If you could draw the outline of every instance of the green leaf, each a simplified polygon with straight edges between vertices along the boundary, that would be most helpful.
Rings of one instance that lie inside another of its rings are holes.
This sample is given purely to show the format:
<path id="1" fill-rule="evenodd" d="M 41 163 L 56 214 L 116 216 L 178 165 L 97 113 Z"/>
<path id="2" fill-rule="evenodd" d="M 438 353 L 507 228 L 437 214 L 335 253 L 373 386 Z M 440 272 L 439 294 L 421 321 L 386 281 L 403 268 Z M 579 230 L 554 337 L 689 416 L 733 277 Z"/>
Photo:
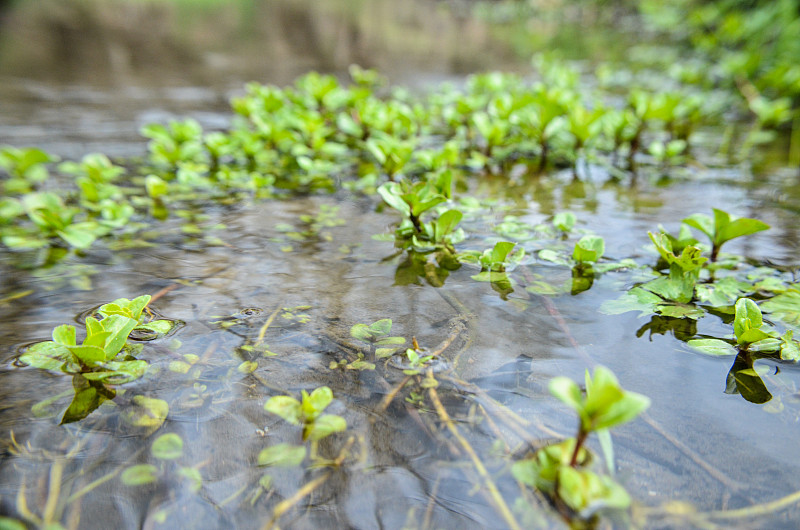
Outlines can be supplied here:
<path id="1" fill-rule="evenodd" d="M 734 332 L 738 342 L 741 344 L 758 340 L 765 337 L 748 340 L 750 337 L 759 336 L 758 334 L 752 334 L 745 337 L 746 332 L 753 329 L 757 330 L 763 325 L 763 318 L 760 310 L 756 303 L 747 298 L 740 298 L 735 305 Z"/>
<path id="2" fill-rule="evenodd" d="M 129 467 L 122 472 L 121 479 L 124 484 L 128 486 L 136 486 L 148 484 L 155 482 L 157 480 L 158 470 L 154 465 L 148 464 L 142 464 Z"/>
<path id="3" fill-rule="evenodd" d="M 405 344 L 406 340 L 405 338 L 397 336 L 387 337 L 379 340 L 375 342 L 376 345 L 381 346 L 396 345 L 400 345 Z"/>
<path id="4" fill-rule="evenodd" d="M 436 238 L 437 240 L 454 231 L 456 227 L 464 216 L 459 210 L 451 209 L 440 215 L 436 222 Z"/>
<path id="5" fill-rule="evenodd" d="M 158 437 L 153 443 L 151 447 L 151 454 L 156 458 L 162 460 L 173 460 L 182 456 L 183 452 L 183 440 L 177 433 L 167 433 Z"/>
<path id="6" fill-rule="evenodd" d="M 630 421 L 650 406 L 650 398 L 637 393 L 622 390 L 614 374 L 608 369 L 599 365 L 595 370 L 593 377 L 590 377 L 587 370 L 585 379 L 586 385 L 586 398 L 584 408 L 588 425 L 584 426 L 589 430 L 606 429 Z"/>
<path id="7" fill-rule="evenodd" d="M 65 412 L 61 420 L 61 424 L 66 424 L 79 421 L 85 418 L 99 406 L 106 398 L 98 394 L 97 389 L 93 386 L 88 386 L 84 379 L 82 384 L 73 382 L 75 389 L 75 394 L 72 401 Z"/>
<path id="8" fill-rule="evenodd" d="M 105 352 L 101 347 L 89 345 L 81 345 L 77 346 L 72 346 L 68 347 L 69 351 L 83 364 L 90 367 L 106 360 Z"/>
<path id="9" fill-rule="evenodd" d="M 358 323 L 351 327 L 350 333 L 352 337 L 361 340 L 366 341 L 370 341 L 373 335 L 369 327 L 365 324 Z"/>
<path id="10" fill-rule="evenodd" d="M 258 456 L 258 466 L 291 467 L 299 466 L 305 458 L 306 454 L 306 447 L 302 446 L 297 446 L 286 443 L 280 443 L 262 450 Z"/>
<path id="11" fill-rule="evenodd" d="M 732 239 L 748 235 L 769 229 L 771 226 L 759 220 L 747 218 L 739 218 L 722 227 L 717 236 L 717 240 L 719 245 Z"/>
<path id="12" fill-rule="evenodd" d="M 266 403 L 264 407 L 267 411 L 277 415 L 290 423 L 297 425 L 300 424 L 303 414 L 300 402 L 294 398 L 287 396 L 272 396 Z"/>
<path id="13" fill-rule="evenodd" d="M 687 342 L 688 346 L 703 354 L 714 356 L 721 356 L 736 355 L 737 351 L 735 347 L 724 341 L 717 339 L 694 339 Z"/>
<path id="14" fill-rule="evenodd" d="M 190 490 L 196 493 L 202 489 L 203 481 L 202 476 L 199 470 L 195 468 L 191 467 L 180 467 L 178 470 L 178 474 L 190 482 Z"/>
<path id="15" fill-rule="evenodd" d="M 122 419 L 132 426 L 145 428 L 148 434 L 155 432 L 164 422 L 169 412 L 169 407 L 166 401 L 160 399 L 137 395 L 132 400 L 132 406 L 125 409 L 122 414 Z"/>
<path id="16" fill-rule="evenodd" d="M 316 389 L 309 395 L 304 397 L 302 405 L 307 420 L 313 420 L 333 401 L 333 394 L 330 388 L 325 386 Z"/>
<path id="17" fill-rule="evenodd" d="M 106 360 L 111 360 L 119 353 L 126 342 L 131 332 L 137 325 L 137 320 L 120 315 L 112 315 L 100 321 L 103 325 L 104 330 L 112 333 L 106 342 L 105 349 Z"/>
<path id="18" fill-rule="evenodd" d="M 392 319 L 382 319 L 375 322 L 369 326 L 369 330 L 372 332 L 373 336 L 382 336 L 387 334 L 390 332 L 392 325 Z"/>
<path id="19" fill-rule="evenodd" d="M 578 385 L 572 380 L 566 377 L 560 376 L 552 379 L 549 384 L 549 389 L 551 394 L 578 412 L 582 410 L 584 406 L 584 398 Z"/>
<path id="20" fill-rule="evenodd" d="M 760 308 L 765 312 L 770 313 L 772 317 L 792 326 L 800 327 L 800 287 L 793 287 L 762 303 Z"/>
<path id="21" fill-rule="evenodd" d="M 20 361 L 30 366 L 41 369 L 56 371 L 64 371 L 66 363 L 71 359 L 71 355 L 68 349 L 64 346 L 51 341 L 47 341 L 31 345 L 20 357 Z"/>
<path id="22" fill-rule="evenodd" d="M 95 227 L 93 230 L 86 222 L 85 226 L 70 225 L 61 230 L 58 230 L 57 233 L 64 241 L 74 248 L 83 249 L 90 247 L 97 237 L 96 231 L 96 225 L 92 223 Z"/>
<path id="23" fill-rule="evenodd" d="M 663 316 L 675 318 L 689 318 L 697 320 L 705 315 L 705 311 L 697 307 L 686 305 L 670 305 L 664 304 L 656 306 L 656 311 Z"/>
<path id="24" fill-rule="evenodd" d="M 500 241 L 495 244 L 489 255 L 490 264 L 504 263 L 508 255 L 511 251 L 516 245 L 515 243 L 511 242 Z"/>
<path id="25" fill-rule="evenodd" d="M 377 190 L 385 202 L 406 216 L 411 215 L 411 208 L 407 202 L 401 198 L 401 190 L 399 184 L 394 182 L 387 182 L 380 186 Z"/>
<path id="26" fill-rule="evenodd" d="M 53 341 L 64 346 L 72 346 L 76 345 L 76 330 L 74 326 L 68 325 L 61 325 L 54 328 L 52 333 Z"/>
<path id="27" fill-rule="evenodd" d="M 604 240 L 602 237 L 590 235 L 584 235 L 576 244 L 573 253 L 573 259 L 579 263 L 590 263 L 598 261 L 603 255 L 605 248 Z"/>
<path id="28" fill-rule="evenodd" d="M 326 414 L 319 417 L 310 424 L 307 425 L 304 431 L 304 439 L 316 440 L 320 440 L 334 433 L 346 430 L 347 426 L 345 419 L 337 415 Z"/>
<path id="29" fill-rule="evenodd" d="M 707 236 L 712 242 L 714 239 L 714 234 L 715 230 L 714 226 L 714 222 L 709 216 L 702 214 L 693 214 L 683 219 L 683 223 L 699 230 Z"/>
<path id="30" fill-rule="evenodd" d="M 617 299 L 605 301 L 600 307 L 600 312 L 610 315 L 620 314 L 631 311 L 639 311 L 641 316 L 649 315 L 654 313 L 657 304 L 663 303 L 663 299 L 657 295 L 640 287 L 635 287 L 627 292 Z"/>

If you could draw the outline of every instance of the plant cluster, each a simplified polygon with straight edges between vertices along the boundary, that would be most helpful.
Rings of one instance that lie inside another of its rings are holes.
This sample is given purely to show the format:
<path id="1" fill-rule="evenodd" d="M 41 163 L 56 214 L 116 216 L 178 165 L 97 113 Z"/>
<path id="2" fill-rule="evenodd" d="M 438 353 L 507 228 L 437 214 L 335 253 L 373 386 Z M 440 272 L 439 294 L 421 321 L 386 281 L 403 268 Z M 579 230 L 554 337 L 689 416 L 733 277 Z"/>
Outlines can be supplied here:
<path id="1" fill-rule="evenodd" d="M 632 420 L 649 407 L 650 400 L 642 395 L 622 389 L 613 373 L 603 366 L 595 368 L 593 377 L 586 371 L 584 391 L 573 381 L 565 377 L 556 377 L 550 381 L 550 392 L 578 414 L 579 424 L 576 436 L 540 449 L 525 459 L 515 462 L 511 469 L 514 475 L 520 482 L 546 493 L 569 521 L 574 513 L 585 519 L 591 519 L 597 512 L 607 509 L 626 509 L 630 504 L 630 498 L 624 488 L 608 476 L 597 474 L 592 468 L 596 460 L 585 445 L 587 438 L 593 433 L 597 433 L 601 438 L 605 450 L 610 454 L 611 441 L 609 429 Z M 613 462 L 610 469 L 613 474 Z"/>
<path id="2" fill-rule="evenodd" d="M 168 320 L 151 320 L 143 312 L 152 297 L 144 295 L 132 300 L 121 298 L 97 308 L 97 316 L 88 316 L 85 321 L 85 336 L 79 345 L 75 325 L 60 325 L 52 331 L 52 341 L 38 342 L 27 348 L 18 359 L 23 363 L 36 368 L 73 375 L 73 385 L 75 392 L 72 403 L 62 417 L 62 424 L 83 419 L 107 399 L 113 398 L 115 394 L 113 387 L 141 378 L 147 370 L 148 363 L 135 357 L 142 348 L 141 343 L 131 342 L 131 334 L 136 331 L 150 337 L 167 334 L 176 323 Z"/>

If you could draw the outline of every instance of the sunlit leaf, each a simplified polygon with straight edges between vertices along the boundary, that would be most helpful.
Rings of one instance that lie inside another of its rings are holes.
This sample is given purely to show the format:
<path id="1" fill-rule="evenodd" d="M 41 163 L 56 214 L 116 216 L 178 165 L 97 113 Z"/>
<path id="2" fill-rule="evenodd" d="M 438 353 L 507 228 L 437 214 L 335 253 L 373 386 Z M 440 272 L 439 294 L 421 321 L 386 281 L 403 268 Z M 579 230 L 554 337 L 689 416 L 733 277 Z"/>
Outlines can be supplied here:
<path id="1" fill-rule="evenodd" d="M 737 350 L 732 345 L 724 341 L 717 339 L 695 339 L 687 342 L 687 345 L 699 352 L 708 355 L 717 356 L 737 355 Z"/>

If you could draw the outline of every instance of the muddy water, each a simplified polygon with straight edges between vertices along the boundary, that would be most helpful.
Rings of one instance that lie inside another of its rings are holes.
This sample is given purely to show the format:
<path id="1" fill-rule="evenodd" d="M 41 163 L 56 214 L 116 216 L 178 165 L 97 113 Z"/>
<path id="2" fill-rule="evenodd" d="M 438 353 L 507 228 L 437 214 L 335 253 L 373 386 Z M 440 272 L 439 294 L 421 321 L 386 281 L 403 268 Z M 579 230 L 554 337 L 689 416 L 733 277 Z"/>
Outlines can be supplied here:
<path id="1" fill-rule="evenodd" d="M 731 359 L 712 359 L 692 352 L 671 333 L 651 333 L 649 317 L 601 315 L 598 307 L 643 277 L 635 271 L 604 274 L 586 293 L 543 297 L 524 291 L 528 280 L 521 269 L 511 274 L 517 285 L 505 300 L 487 284 L 472 281 L 469 266 L 451 272 L 441 287 L 432 287 L 424 276 L 407 284 L 407 271 L 392 245 L 372 237 L 390 231 L 396 216 L 375 210 L 374 201 L 342 192 L 332 196 L 250 202 L 228 207 L 206 205 L 202 223 L 221 244 L 183 234 L 175 219 L 156 226 L 152 247 L 113 251 L 99 247 L 46 269 L 18 269 L 35 258 L 2 251 L 0 298 L 30 291 L 26 296 L 0 304 L 0 513 L 21 518 L 20 506 L 74 528 L 262 528 L 278 504 L 323 475 L 328 478 L 279 521 L 286 528 L 498 528 L 505 527 L 462 448 L 442 427 L 435 410 L 411 406 L 406 392 L 385 410 L 381 402 L 405 377 L 393 363 L 379 363 L 374 370 L 331 369 L 331 363 L 353 358 L 366 347 L 348 336 L 351 325 L 392 318 L 392 334 L 415 339 L 431 351 L 444 346 L 439 394 L 459 429 L 489 469 L 507 503 L 513 504 L 518 491 L 502 455 L 573 433 L 575 419 L 547 393 L 547 381 L 558 374 L 580 379 L 585 369 L 601 364 L 611 367 L 625 388 L 649 395 L 653 403 L 645 418 L 614 431 L 617 474 L 640 508 L 682 500 L 703 511 L 744 507 L 773 500 L 800 489 L 800 457 L 794 449 L 800 415 L 800 371 L 791 365 L 759 361 L 772 400 L 761 406 L 724 392 Z M 747 167 L 691 168 L 690 177 L 665 186 L 612 184 L 598 167 L 578 185 L 566 173 L 499 187 L 471 184 L 477 196 L 496 199 L 468 216 L 470 238 L 461 247 L 483 249 L 490 245 L 493 227 L 509 212 L 534 226 L 563 209 L 577 213 L 580 227 L 604 236 L 609 256 L 653 263 L 646 233 L 661 224 L 674 232 L 681 217 L 716 206 L 771 223 L 772 230 L 727 245 L 724 250 L 783 265 L 798 265 L 800 196 L 793 173 L 774 168 L 753 175 Z M 151 82 L 133 61 L 117 60 L 116 71 L 107 64 L 81 84 L 70 67 L 53 79 L 37 70 L 5 69 L 1 84 L 3 107 L 16 109 L 0 117 L 0 142 L 42 146 L 69 158 L 97 149 L 113 155 L 140 155 L 145 149 L 134 131 L 143 123 L 187 112 L 211 128 L 227 124 L 224 97 L 241 85 L 235 75 L 212 83 L 186 73 L 189 83 L 159 81 L 149 88 L 112 89 L 106 83 L 122 69 L 142 87 Z M 152 369 L 80 423 L 58 425 L 72 389 L 71 378 L 15 366 L 14 357 L 29 343 L 47 339 L 51 328 L 80 319 L 87 311 L 115 298 L 169 290 L 153 304 L 159 313 L 184 323 L 172 336 L 145 344 L 141 355 Z M 333 460 L 353 437 L 344 465 L 326 470 L 258 467 L 258 452 L 280 442 L 301 443 L 299 430 L 263 410 L 269 396 L 298 393 L 324 385 L 331 387 L 336 398 L 328 411 L 346 418 L 349 430 L 319 444 L 320 456 Z M 304 241 L 293 241 L 275 227 L 282 223 L 300 227 L 298 216 L 332 205 L 344 222 Z M 122 420 L 135 395 L 167 401 L 170 414 L 156 435 Z M 492 65 L 491 60 L 448 68 L 407 55 L 417 82 Z M 725 523 L 729 527 L 795 528 L 800 518 L 797 507 L 757 518 Z M 160 461 L 149 453 L 153 438 L 168 431 L 184 439 L 184 454 L 176 461 Z M 307 67 L 325 68 L 325 62 L 299 61 L 260 71 L 259 79 L 283 83 Z M 157 482 L 137 487 L 122 484 L 120 470 L 146 462 L 157 466 Z M 569 280 L 570 270 L 528 258 L 524 267 L 556 286 Z M 529 527 L 559 526 L 559 521 L 544 508 L 517 517 Z M 696 333 L 723 336 L 729 328 L 710 314 L 699 322 Z M 331 12 L 310 10 L 280 20 L 316 20 L 324 37 Z M 686 527 L 685 519 L 647 519 L 647 527 Z M 270 355 L 254 355 L 241 347 L 254 344 L 262 331 Z M 180 467 L 195 467 L 203 478 L 199 488 L 181 475 Z M 188 354 L 198 356 L 186 374 L 171 369 Z M 530 256 L 554 241 L 531 240 L 523 243 Z M 356 58 L 338 50 L 334 70 Z M 252 374 L 238 371 L 243 360 L 258 363 Z M 1 52 L 7 66 L 14 64 L 7 43 Z M 351 25 L 364 33 L 369 25 L 357 17 Z M 271 488 L 258 485 L 265 473 L 272 476 Z M 294 13 L 285 3 L 262 4 Z M 25 4 L 5 19 L 24 16 Z M 59 394 L 48 406 L 33 406 Z M 164 28 L 166 42 L 178 38 Z M 473 21 L 476 34 L 489 34 Z M 386 43 L 385 54 L 400 53 Z"/>

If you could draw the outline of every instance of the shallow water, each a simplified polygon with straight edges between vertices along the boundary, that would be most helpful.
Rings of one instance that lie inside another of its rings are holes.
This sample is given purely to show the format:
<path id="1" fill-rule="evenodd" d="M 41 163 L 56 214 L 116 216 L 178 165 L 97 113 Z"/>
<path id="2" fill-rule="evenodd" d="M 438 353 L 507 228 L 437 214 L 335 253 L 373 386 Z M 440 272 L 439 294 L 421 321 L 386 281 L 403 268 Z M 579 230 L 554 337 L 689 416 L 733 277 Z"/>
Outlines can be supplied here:
<path id="1" fill-rule="evenodd" d="M 605 273 L 587 292 L 544 297 L 526 292 L 522 267 L 511 275 L 518 285 L 507 298 L 469 277 L 477 271 L 464 265 L 436 289 L 425 280 L 400 286 L 407 269 L 391 244 L 372 237 L 389 231 L 397 216 L 376 210 L 373 200 L 338 191 L 336 195 L 246 202 L 233 206 L 205 205 L 203 226 L 225 225 L 211 232 L 223 245 L 182 233 L 177 219 L 158 224 L 154 247 L 112 251 L 99 246 L 42 271 L 15 268 L 33 257 L 5 251 L 0 255 L 0 300 L 22 291 L 31 293 L 0 304 L 0 435 L 5 451 L 0 458 L 0 513 L 19 517 L 20 494 L 35 515 L 49 511 L 68 528 L 264 527 L 278 503 L 323 475 L 328 480 L 279 520 L 282 527 L 401 528 L 504 528 L 463 448 L 441 425 L 434 410 L 414 407 L 400 398 L 383 411 L 380 402 L 405 376 L 392 362 L 364 371 L 329 368 L 365 348 L 348 336 L 351 325 L 392 318 L 392 335 L 415 338 L 430 351 L 446 344 L 438 393 L 458 429 L 481 457 L 509 505 L 518 493 L 503 452 L 525 453 L 526 447 L 573 434 L 575 418 L 547 392 L 548 379 L 561 374 L 577 379 L 598 363 L 613 369 L 623 386 L 653 399 L 647 416 L 614 431 L 617 476 L 640 508 L 684 500 L 702 511 L 738 508 L 770 501 L 800 489 L 800 458 L 793 447 L 800 419 L 800 371 L 796 365 L 759 361 L 772 399 L 761 406 L 724 392 L 731 361 L 694 354 L 672 333 L 650 333 L 647 316 L 600 314 L 599 306 L 642 278 L 639 271 Z M 612 183 L 599 167 L 574 184 L 569 172 L 497 186 L 471 183 L 475 194 L 497 198 L 469 216 L 470 237 L 461 247 L 484 249 L 495 225 L 509 212 L 534 226 L 558 211 L 573 210 L 581 227 L 605 237 L 607 256 L 653 263 L 647 232 L 662 224 L 672 232 L 684 216 L 716 206 L 770 223 L 773 229 L 726 245 L 725 251 L 783 265 L 798 265 L 800 193 L 794 172 L 771 168 L 753 175 L 747 166 L 690 168 L 668 185 Z M 212 129 L 228 123 L 223 101 L 234 81 L 207 88 L 152 88 L 117 92 L 101 84 L 78 85 L 19 73 L 0 78 L 4 104 L 17 108 L 0 119 L 0 142 L 40 146 L 71 158 L 93 150 L 127 156 L 144 154 L 144 143 L 135 136 L 138 125 L 187 112 Z M 171 336 L 147 343 L 139 357 L 150 362 L 151 370 L 81 422 L 59 426 L 59 417 L 70 400 L 71 378 L 15 365 L 14 359 L 25 346 L 47 338 L 53 326 L 76 321 L 104 302 L 171 288 L 152 305 L 161 314 L 184 323 Z M 328 411 L 345 417 L 349 430 L 320 443 L 320 456 L 333 459 L 352 436 L 346 464 L 332 470 L 259 468 L 258 452 L 279 442 L 300 443 L 300 430 L 263 410 L 268 397 L 324 386 L 332 388 L 335 399 Z M 296 242 L 275 227 L 282 223 L 299 226 L 298 215 L 333 205 L 344 224 L 324 229 L 322 237 Z M 167 420 L 155 435 L 122 419 L 134 396 L 163 399 L 170 405 Z M 523 243 L 528 253 L 524 268 L 556 286 L 570 279 L 570 270 L 534 259 L 535 252 L 555 242 L 533 239 Z M 758 518 L 726 521 L 726 527 L 795 528 L 800 520 L 797 506 Z M 186 445 L 177 461 L 160 461 L 149 453 L 152 440 L 164 432 L 178 433 Z M 123 485 L 118 474 L 126 467 L 147 462 L 158 466 L 157 483 L 138 487 Z M 710 314 L 697 323 L 697 333 L 723 335 L 728 328 Z M 255 355 L 240 347 L 255 343 L 273 313 L 279 310 L 263 336 L 272 355 Z M 528 527 L 561 526 L 557 517 L 543 509 L 525 523 Z M 200 471 L 203 485 L 196 491 L 178 468 L 192 466 Z M 646 527 L 687 527 L 684 519 L 650 518 Z M 188 354 L 198 357 L 186 373 L 170 370 Z M 31 406 L 58 394 L 64 395 L 32 417 Z M 266 472 L 274 478 L 269 492 L 258 486 Z M 236 369 L 250 359 L 258 364 L 251 374 Z M 416 82 L 428 79 L 425 68 L 417 67 Z"/>

